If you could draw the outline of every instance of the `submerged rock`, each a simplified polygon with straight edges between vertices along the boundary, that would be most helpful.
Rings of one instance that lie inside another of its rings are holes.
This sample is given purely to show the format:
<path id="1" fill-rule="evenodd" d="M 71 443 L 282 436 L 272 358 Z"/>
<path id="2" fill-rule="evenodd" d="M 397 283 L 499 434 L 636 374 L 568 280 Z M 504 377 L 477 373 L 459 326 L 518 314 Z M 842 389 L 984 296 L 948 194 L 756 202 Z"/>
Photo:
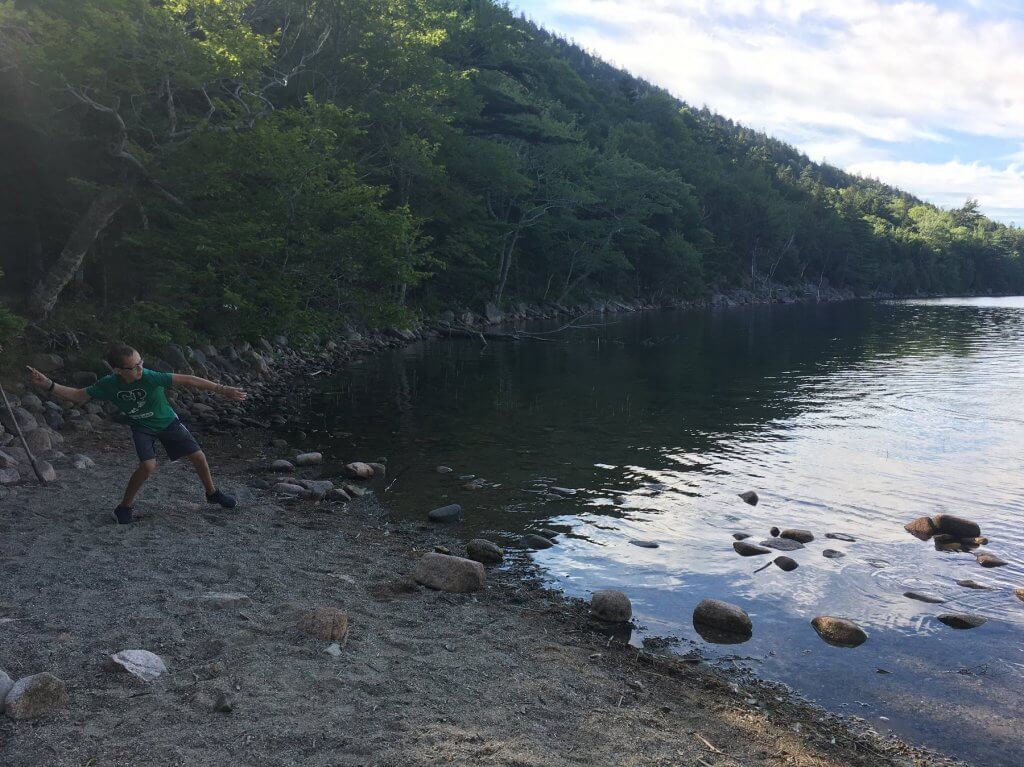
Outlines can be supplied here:
<path id="1" fill-rule="evenodd" d="M 814 540 L 814 536 L 810 531 L 799 529 L 786 529 L 779 532 L 779 537 L 805 544 Z"/>
<path id="2" fill-rule="evenodd" d="M 703 638 L 716 643 L 738 643 L 750 638 L 752 634 L 752 623 L 747 613 L 737 605 L 720 600 L 704 599 L 694 609 L 692 619 L 694 627 Z"/>
<path id="3" fill-rule="evenodd" d="M 784 556 L 779 556 L 774 560 L 774 564 L 784 571 L 786 572 L 790 572 L 798 568 L 798 563 L 790 557 Z"/>
<path id="4" fill-rule="evenodd" d="M 755 491 L 749 490 L 739 493 L 738 495 L 743 501 L 752 506 L 756 506 L 759 501 L 758 495 Z"/>
<path id="5" fill-rule="evenodd" d="M 632 615 L 632 608 L 630 600 L 624 592 L 617 590 L 600 590 L 593 593 L 591 603 L 591 613 L 602 621 L 618 623 L 629 621 Z"/>
<path id="6" fill-rule="evenodd" d="M 947 601 L 943 598 L 928 594 L 912 591 L 908 591 L 903 594 L 904 597 L 930 604 L 941 604 Z"/>
<path id="7" fill-rule="evenodd" d="M 850 619 L 830 616 L 818 616 L 810 622 L 812 626 L 818 634 L 825 642 L 834 646 L 854 648 L 862 644 L 869 638 L 866 632 Z"/>
<path id="8" fill-rule="evenodd" d="M 446 506 L 437 508 L 432 510 L 428 513 L 428 520 L 432 522 L 445 523 L 460 521 L 462 518 L 462 507 L 458 504 L 451 504 Z"/>
<path id="9" fill-rule="evenodd" d="M 743 541 L 736 541 L 732 544 L 734 549 L 740 556 L 754 556 L 768 554 L 770 553 L 770 549 Z"/>
<path id="10" fill-rule="evenodd" d="M 751 537 L 750 534 L 742 533 L 733 533 L 732 536 L 735 540 L 740 541 L 744 540 Z"/>
<path id="11" fill-rule="evenodd" d="M 654 549 L 659 548 L 659 544 L 657 542 L 644 540 L 630 540 L 629 543 L 635 546 L 643 548 Z"/>
<path id="12" fill-rule="evenodd" d="M 469 541 L 466 547 L 468 558 L 485 564 L 495 564 L 500 563 L 503 559 L 503 552 L 502 548 L 492 542 L 485 539 L 474 539 Z"/>
<path id="13" fill-rule="evenodd" d="M 550 548 L 555 545 L 553 541 L 543 536 L 534 533 L 530 533 L 523 536 L 522 541 L 523 545 L 528 548 L 539 549 L 545 549 Z"/>
<path id="14" fill-rule="evenodd" d="M 793 551 L 804 548 L 803 544 L 797 541 L 790 539 L 779 537 L 760 541 L 761 546 L 781 551 Z"/>
<path id="15" fill-rule="evenodd" d="M 938 620 L 948 626 L 955 629 L 969 629 L 978 627 L 987 622 L 987 618 L 978 615 L 963 613 L 944 613 L 937 616 Z"/>
<path id="16" fill-rule="evenodd" d="M 956 580 L 957 585 L 967 588 L 982 590 L 994 590 L 993 586 L 980 583 L 971 579 Z"/>
<path id="17" fill-rule="evenodd" d="M 421 558 L 414 569 L 413 576 L 417 582 L 427 587 L 447 592 L 464 593 L 475 591 L 483 588 L 486 581 L 486 573 L 483 565 L 479 562 L 464 558 L 436 553 L 428 553 Z"/>
<path id="18" fill-rule="evenodd" d="M 976 560 L 982 567 L 991 568 L 1006 566 L 1009 563 L 995 555 L 987 552 L 985 553 L 980 553 L 976 555 Z"/>
<path id="19" fill-rule="evenodd" d="M 856 539 L 852 536 L 842 533 L 836 533 L 830 532 L 825 534 L 826 538 L 848 542 L 856 542 Z"/>
<path id="20" fill-rule="evenodd" d="M 844 552 L 832 549 L 826 549 L 822 551 L 822 555 L 826 558 L 835 559 L 846 557 Z"/>

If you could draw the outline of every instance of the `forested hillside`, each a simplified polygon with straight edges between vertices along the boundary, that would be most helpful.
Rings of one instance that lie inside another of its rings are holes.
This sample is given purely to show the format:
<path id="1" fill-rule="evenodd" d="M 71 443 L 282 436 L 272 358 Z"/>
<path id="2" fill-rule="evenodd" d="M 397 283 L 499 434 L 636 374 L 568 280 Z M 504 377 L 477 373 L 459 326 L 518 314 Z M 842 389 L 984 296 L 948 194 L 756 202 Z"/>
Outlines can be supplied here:
<path id="1" fill-rule="evenodd" d="M 494 302 L 569 302 L 611 295 L 659 301 L 745 288 L 769 298 L 778 286 L 800 284 L 899 293 L 1001 293 L 1024 290 L 1023 231 L 989 221 L 970 200 L 959 210 L 943 211 L 895 189 L 813 162 L 788 145 L 682 102 L 484 0 L 5 0 L 0 1 L 0 207 L 1 333 L 12 334 L 22 318 L 152 341 L 328 329 L 349 318 L 398 324 L 420 313 Z"/>

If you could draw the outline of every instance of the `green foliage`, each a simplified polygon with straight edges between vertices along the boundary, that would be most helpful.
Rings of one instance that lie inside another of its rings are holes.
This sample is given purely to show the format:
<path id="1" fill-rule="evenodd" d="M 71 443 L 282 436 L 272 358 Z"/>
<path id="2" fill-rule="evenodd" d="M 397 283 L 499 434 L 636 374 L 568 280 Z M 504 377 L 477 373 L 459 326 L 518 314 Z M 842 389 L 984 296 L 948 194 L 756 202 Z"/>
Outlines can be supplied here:
<path id="1" fill-rule="evenodd" d="M 988 221 L 971 199 L 959 210 L 943 211 L 892 188 L 812 161 L 781 142 L 684 103 L 483 0 L 0 0 L 0 99 L 11 106 L 0 120 L 0 143 L 10 155 L 0 186 L 13 197 L 0 232 L 12 246 L 3 264 L 23 294 L 56 259 L 78 219 L 103 189 L 131 182 L 132 197 L 96 239 L 76 287 L 66 289 L 53 322 L 84 322 L 156 347 L 168 340 L 328 332 L 351 319 L 401 325 L 420 312 L 497 300 L 572 301 L 613 294 L 665 301 L 743 286 L 769 297 L 783 284 L 903 293 L 1004 292 L 1024 290 L 1022 230 Z"/>

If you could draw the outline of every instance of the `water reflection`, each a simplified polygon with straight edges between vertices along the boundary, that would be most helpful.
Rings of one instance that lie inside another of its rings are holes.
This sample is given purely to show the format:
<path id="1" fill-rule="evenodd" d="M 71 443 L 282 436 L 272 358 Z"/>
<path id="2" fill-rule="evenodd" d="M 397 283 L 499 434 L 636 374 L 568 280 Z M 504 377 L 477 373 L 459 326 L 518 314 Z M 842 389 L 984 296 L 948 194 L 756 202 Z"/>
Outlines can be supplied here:
<path id="1" fill-rule="evenodd" d="M 1024 762 L 1024 739 L 1015 723 L 1022 712 L 1024 606 L 1011 589 L 1024 583 L 1019 477 L 1024 421 L 1019 406 L 1024 376 L 1024 300 L 798 306 L 612 318 L 601 328 L 566 331 L 550 343 L 444 342 L 416 346 L 363 363 L 330 383 L 310 428 L 333 436 L 333 456 L 346 461 L 386 455 L 402 476 L 387 497 L 398 512 L 419 520 L 430 509 L 458 501 L 466 511 L 462 534 L 517 545 L 523 531 L 559 530 L 558 546 L 533 554 L 559 586 L 582 597 L 599 588 L 622 588 L 630 594 L 638 621 L 646 626 L 632 641 L 656 634 L 699 639 L 688 619 L 703 598 L 725 599 L 745 609 L 756 629 L 744 652 L 759 658 L 758 673 L 782 680 L 827 705 L 876 720 L 914 739 L 989 766 Z M 936 551 L 902 531 L 907 520 L 944 511 L 978 520 L 991 550 L 1011 565 L 983 571 L 970 553 Z M 790 555 L 800 566 L 790 573 L 734 554 L 732 533 L 748 533 L 753 544 L 767 538 L 773 526 L 811 529 L 817 539 Z M 821 614 L 849 617 L 871 635 L 855 650 L 832 648 L 819 640 L 809 621 Z M 955 631 L 937 621 L 939 612 L 974 612 L 990 620 L 972 631 Z M 904 596 L 909 590 L 947 599 L 941 607 Z M 745 505 L 736 494 L 754 487 L 761 497 L 758 506 Z M 481 489 L 467 491 L 458 476 L 471 474 L 485 482 Z M 657 541 L 657 549 L 639 548 L 632 540 Z M 454 467 L 449 476 L 436 473 L 438 463 Z M 972 579 L 992 590 L 961 586 Z"/>

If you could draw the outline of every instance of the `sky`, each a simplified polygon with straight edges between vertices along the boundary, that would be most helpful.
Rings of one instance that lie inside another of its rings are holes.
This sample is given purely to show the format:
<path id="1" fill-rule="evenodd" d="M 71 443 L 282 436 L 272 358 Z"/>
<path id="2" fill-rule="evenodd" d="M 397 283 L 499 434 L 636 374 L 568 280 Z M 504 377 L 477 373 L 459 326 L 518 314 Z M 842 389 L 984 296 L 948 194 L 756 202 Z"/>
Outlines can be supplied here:
<path id="1" fill-rule="evenodd" d="M 1024 227 L 1024 0 L 918 0 L 910 3 L 881 0 L 510 0 L 510 5 L 545 28 L 571 40 L 610 63 L 661 86 L 693 106 L 701 106 L 790 143 L 811 157 L 899 187 L 943 208 L 960 207 L 969 197 L 978 199 L 982 211 L 996 220 Z"/>

